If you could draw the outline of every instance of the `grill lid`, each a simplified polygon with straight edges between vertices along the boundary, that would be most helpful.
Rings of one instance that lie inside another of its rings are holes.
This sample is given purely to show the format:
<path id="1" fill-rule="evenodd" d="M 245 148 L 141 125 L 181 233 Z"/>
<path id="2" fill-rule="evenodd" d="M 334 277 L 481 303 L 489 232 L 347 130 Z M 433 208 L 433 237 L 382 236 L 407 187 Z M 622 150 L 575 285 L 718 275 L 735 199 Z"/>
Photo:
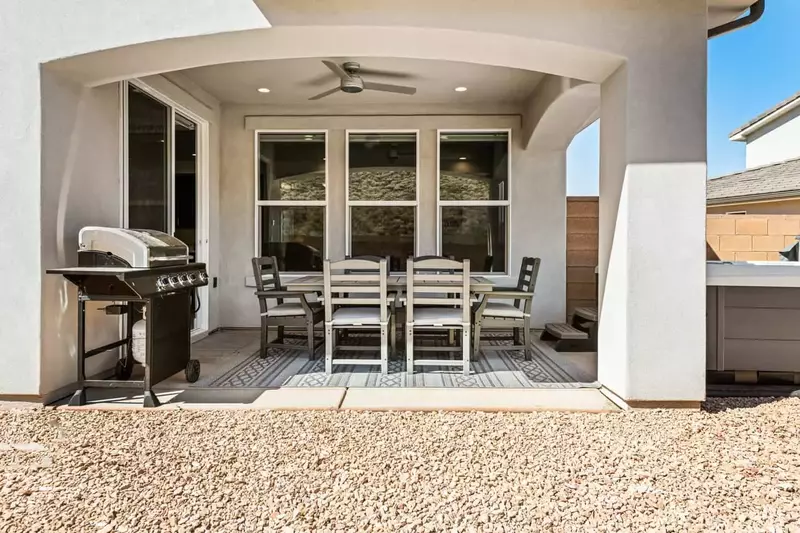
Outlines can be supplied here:
<path id="1" fill-rule="evenodd" d="M 171 235 L 158 231 L 146 229 L 132 229 L 90 226 L 82 229 L 79 234 L 79 243 L 80 251 L 91 251 L 111 254 L 120 258 L 132 267 L 137 268 L 147 268 L 187 264 L 189 260 L 188 248 L 186 244 Z"/>

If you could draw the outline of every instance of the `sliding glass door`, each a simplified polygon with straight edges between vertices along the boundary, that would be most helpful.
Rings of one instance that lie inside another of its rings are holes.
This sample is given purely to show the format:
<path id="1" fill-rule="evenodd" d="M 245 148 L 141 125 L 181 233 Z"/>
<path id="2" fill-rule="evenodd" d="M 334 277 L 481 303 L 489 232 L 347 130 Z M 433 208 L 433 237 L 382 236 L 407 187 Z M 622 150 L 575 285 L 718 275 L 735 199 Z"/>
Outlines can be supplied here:
<path id="1" fill-rule="evenodd" d="M 138 229 L 153 229 L 174 235 L 188 246 L 192 262 L 208 262 L 201 204 L 203 191 L 199 156 L 202 152 L 202 123 L 152 91 L 129 82 L 123 84 L 125 95 L 126 174 L 124 212 L 123 217 L 126 227 Z M 207 310 L 208 288 L 200 288 L 194 303 L 196 313 L 195 334 L 207 329 Z"/>
<path id="2" fill-rule="evenodd" d="M 170 108 L 130 83 L 128 89 L 128 120 L 127 125 L 128 153 L 128 188 L 127 193 L 128 227 L 140 229 L 152 229 L 169 233 L 169 201 L 170 179 L 169 149 L 171 141 Z"/>

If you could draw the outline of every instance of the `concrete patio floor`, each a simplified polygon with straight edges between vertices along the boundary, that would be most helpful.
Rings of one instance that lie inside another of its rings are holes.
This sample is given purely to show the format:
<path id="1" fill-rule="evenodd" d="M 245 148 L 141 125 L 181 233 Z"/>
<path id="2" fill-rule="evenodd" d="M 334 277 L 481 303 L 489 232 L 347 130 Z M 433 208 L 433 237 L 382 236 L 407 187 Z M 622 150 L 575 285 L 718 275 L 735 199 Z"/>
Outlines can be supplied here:
<path id="1" fill-rule="evenodd" d="M 485 365 L 482 383 L 500 384 L 490 387 L 478 387 L 468 382 L 460 387 L 424 386 L 363 386 L 365 380 L 357 374 L 348 375 L 346 379 L 338 381 L 346 386 L 291 386 L 297 373 L 308 367 L 307 355 L 295 356 L 270 383 L 274 386 L 212 386 L 224 376 L 230 375 L 249 361 L 259 362 L 254 354 L 259 348 L 258 330 L 229 330 L 213 334 L 193 344 L 192 353 L 201 363 L 201 380 L 189 385 L 181 372 L 156 385 L 155 391 L 162 403 L 161 409 L 363 410 L 428 411 L 497 411 L 520 412 L 544 410 L 560 410 L 598 412 L 619 410 L 624 405 L 602 389 L 596 381 L 596 353 L 562 354 L 537 341 L 535 354 L 550 371 L 542 375 L 543 382 L 537 383 L 521 378 L 530 388 L 512 386 L 521 380 L 510 379 L 508 370 L 497 370 Z M 142 406 L 142 391 L 130 389 L 87 389 L 88 405 L 76 409 L 136 409 Z M 441 377 L 432 372 L 422 383 L 441 383 Z M 59 408 L 67 408 L 68 397 L 55 404 Z M 456 370 L 445 374 L 460 376 Z M 548 382 L 554 375 L 560 379 Z M 495 355 L 488 358 L 496 362 Z M 138 366 L 135 374 L 142 372 Z"/>

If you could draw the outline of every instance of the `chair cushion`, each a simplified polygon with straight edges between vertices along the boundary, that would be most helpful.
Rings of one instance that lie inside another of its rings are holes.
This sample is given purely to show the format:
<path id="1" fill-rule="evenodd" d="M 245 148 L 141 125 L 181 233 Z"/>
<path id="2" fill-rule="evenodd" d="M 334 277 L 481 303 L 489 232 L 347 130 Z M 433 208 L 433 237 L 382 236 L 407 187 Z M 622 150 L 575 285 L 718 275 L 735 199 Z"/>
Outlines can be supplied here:
<path id="1" fill-rule="evenodd" d="M 438 307 L 414 308 L 414 326 L 437 325 L 453 325 L 462 324 L 462 309 L 458 308 Z"/>
<path id="2" fill-rule="evenodd" d="M 300 303 L 282 303 L 268 309 L 266 314 L 269 317 L 305 316 L 305 311 Z"/>
<path id="3" fill-rule="evenodd" d="M 491 317 L 510 318 L 524 318 L 524 313 L 512 304 L 497 302 L 488 302 L 484 310 L 483 316 Z"/>
<path id="4" fill-rule="evenodd" d="M 379 307 L 344 307 L 334 311 L 331 322 L 335 325 L 351 325 L 380 324 L 380 311 Z"/>

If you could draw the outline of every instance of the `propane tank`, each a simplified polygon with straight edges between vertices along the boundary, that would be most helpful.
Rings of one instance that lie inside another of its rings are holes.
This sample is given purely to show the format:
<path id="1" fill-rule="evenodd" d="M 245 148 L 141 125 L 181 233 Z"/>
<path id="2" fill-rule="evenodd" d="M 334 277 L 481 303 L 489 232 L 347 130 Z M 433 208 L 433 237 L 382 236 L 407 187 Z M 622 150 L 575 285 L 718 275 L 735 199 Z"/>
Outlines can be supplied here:
<path id="1" fill-rule="evenodd" d="M 132 355 L 135 361 L 140 364 L 145 364 L 146 358 L 146 306 L 143 310 L 143 318 L 135 323 L 134 324 L 132 330 Z"/>

